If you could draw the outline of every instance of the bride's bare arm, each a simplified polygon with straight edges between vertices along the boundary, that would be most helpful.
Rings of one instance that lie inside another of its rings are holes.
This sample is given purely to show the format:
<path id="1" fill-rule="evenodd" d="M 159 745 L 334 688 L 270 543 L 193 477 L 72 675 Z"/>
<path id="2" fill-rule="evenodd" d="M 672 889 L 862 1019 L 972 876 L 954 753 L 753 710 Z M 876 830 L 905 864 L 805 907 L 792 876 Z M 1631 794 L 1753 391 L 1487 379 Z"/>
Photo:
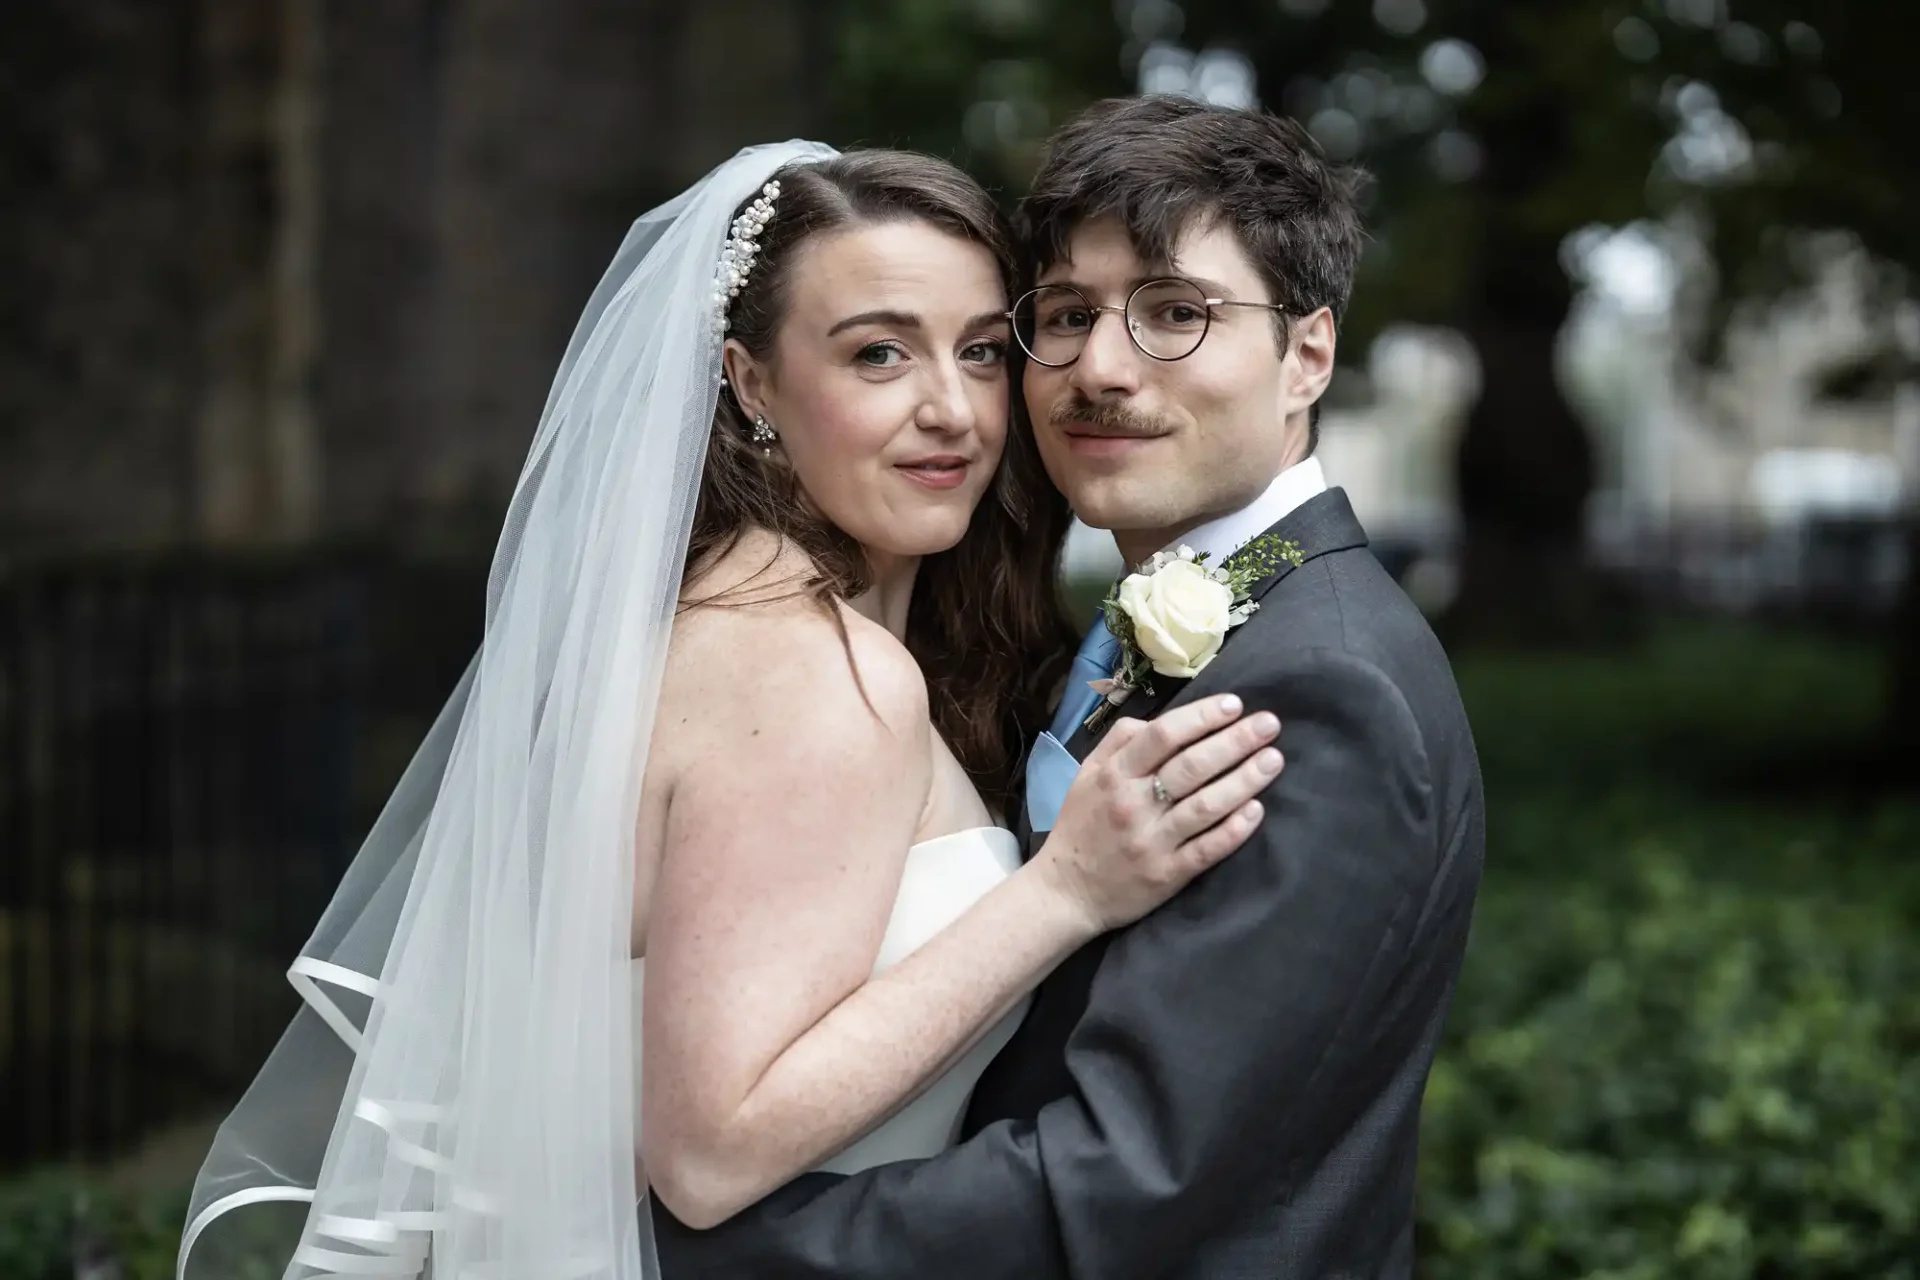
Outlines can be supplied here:
<path id="1" fill-rule="evenodd" d="M 931 782 L 925 685 L 911 660 L 890 636 L 849 617 L 851 646 L 871 708 L 863 701 L 834 630 L 790 616 L 776 629 L 745 616 L 717 629 L 706 660 L 725 666 L 725 648 L 737 642 L 760 667 L 753 678 L 701 701 L 701 714 L 673 727 L 692 739 L 679 748 L 665 843 L 648 913 L 642 1119 L 644 1161 L 651 1186 L 675 1215 L 695 1228 L 716 1224 L 854 1140 L 915 1096 L 1061 960 L 1117 920 L 1090 904 L 1071 858 L 1035 859 L 902 962 L 876 977 L 871 973 Z M 1216 842 L 1243 840 L 1238 789 L 1224 799 Z M 1248 735 L 1227 760 L 1232 765 L 1259 745 Z"/>
<path id="2" fill-rule="evenodd" d="M 692 752 L 680 749 L 663 853 L 648 912 L 642 1134 L 648 1180 L 675 1215 L 698 1227 L 718 1221 L 851 1141 L 935 1076 L 953 1055 L 1086 935 L 1066 913 L 1034 910 L 1030 892 L 1003 893 L 1002 923 L 991 935 L 936 938 L 917 958 L 923 984 L 868 982 L 929 790 L 931 757 L 924 684 L 898 645 L 852 618 L 849 638 L 871 711 L 829 626 L 789 614 L 782 648 L 742 658 L 766 666 L 707 700 Z M 706 630 L 717 645 L 772 641 L 763 618 L 739 616 Z M 710 650 L 700 666 L 727 666 Z M 1013 944 L 1003 959 L 988 942 Z"/>

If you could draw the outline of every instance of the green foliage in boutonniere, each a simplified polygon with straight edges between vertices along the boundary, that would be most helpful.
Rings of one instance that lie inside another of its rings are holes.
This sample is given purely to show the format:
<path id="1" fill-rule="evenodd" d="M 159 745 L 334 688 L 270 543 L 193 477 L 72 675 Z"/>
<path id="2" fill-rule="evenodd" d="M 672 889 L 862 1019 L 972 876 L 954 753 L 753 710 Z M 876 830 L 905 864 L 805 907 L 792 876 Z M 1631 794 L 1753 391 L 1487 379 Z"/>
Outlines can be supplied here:
<path id="1" fill-rule="evenodd" d="M 1093 716 L 1102 717 L 1137 689 L 1150 689 L 1153 674 L 1189 680 L 1218 655 L 1227 631 L 1246 621 L 1259 606 L 1251 598 L 1252 589 L 1286 564 L 1301 565 L 1305 557 L 1296 543 L 1269 534 L 1253 540 L 1217 567 L 1208 565 L 1208 555 L 1185 546 L 1158 554 L 1121 582 L 1102 604 L 1106 625 L 1121 647 L 1113 676 L 1092 684 L 1105 697 Z"/>
<path id="2" fill-rule="evenodd" d="M 1238 595 L 1244 596 L 1253 587 L 1277 571 L 1283 562 L 1297 568 L 1304 563 L 1304 554 L 1294 541 L 1266 534 L 1251 541 L 1228 558 L 1226 570 L 1231 577 Z"/>

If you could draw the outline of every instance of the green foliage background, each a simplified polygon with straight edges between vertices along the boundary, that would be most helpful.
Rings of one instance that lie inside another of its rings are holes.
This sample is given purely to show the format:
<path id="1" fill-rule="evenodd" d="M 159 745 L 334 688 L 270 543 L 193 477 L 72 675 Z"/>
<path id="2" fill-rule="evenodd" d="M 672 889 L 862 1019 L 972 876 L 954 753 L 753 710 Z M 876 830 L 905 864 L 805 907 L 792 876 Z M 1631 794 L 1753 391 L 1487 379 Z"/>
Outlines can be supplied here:
<path id="1" fill-rule="evenodd" d="M 1871 732 L 1883 692 L 1871 649 L 1815 637 L 1690 628 L 1661 635 L 1645 652 L 1591 657 L 1474 657 L 1461 670 L 1488 776 L 1489 869 L 1462 987 L 1425 1103 L 1421 1217 L 1423 1272 L 1439 1278 L 1913 1277 L 1920 1267 L 1920 806 L 1816 783 Z"/>

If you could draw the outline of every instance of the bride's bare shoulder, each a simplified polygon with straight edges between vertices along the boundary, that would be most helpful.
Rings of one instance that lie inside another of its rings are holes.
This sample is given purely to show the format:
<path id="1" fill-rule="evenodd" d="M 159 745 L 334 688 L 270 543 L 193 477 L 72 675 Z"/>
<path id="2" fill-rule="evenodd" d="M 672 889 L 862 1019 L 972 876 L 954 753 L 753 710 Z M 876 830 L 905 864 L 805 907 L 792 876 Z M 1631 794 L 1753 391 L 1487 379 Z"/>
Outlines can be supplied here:
<path id="1" fill-rule="evenodd" d="M 925 734 L 928 715 L 926 685 L 916 661 L 891 633 L 838 602 L 823 602 L 806 589 L 814 569 L 804 551 L 769 534 L 755 531 L 689 577 L 673 627 L 661 703 L 663 728 L 667 713 L 678 713 L 690 726 L 696 717 L 723 732 L 737 719 L 760 725 L 768 716 L 794 717 L 816 726 L 852 715 L 875 716 L 895 734 Z"/>
<path id="2" fill-rule="evenodd" d="M 683 619 L 710 616 L 745 606 L 776 605 L 791 598 L 814 574 L 812 562 L 800 546 L 768 530 L 750 529 L 742 532 L 735 540 L 688 567 L 679 598 Z"/>

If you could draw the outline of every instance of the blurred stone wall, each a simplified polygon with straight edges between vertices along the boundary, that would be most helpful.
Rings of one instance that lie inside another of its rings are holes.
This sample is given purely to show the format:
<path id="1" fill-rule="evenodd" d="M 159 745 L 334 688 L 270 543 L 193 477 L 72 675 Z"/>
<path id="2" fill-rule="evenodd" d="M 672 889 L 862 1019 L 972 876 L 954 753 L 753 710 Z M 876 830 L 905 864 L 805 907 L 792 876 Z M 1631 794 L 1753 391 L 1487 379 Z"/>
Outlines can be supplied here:
<path id="1" fill-rule="evenodd" d="M 195 214 L 192 32 L 176 5 L 51 1 L 8 6 L 0 76 L 0 539 L 56 528 L 69 537 L 143 536 L 174 527 L 189 482 L 183 461 L 198 353 L 195 330 L 186 321 L 196 294 L 191 251 Z"/>
<path id="2" fill-rule="evenodd" d="M 542 0 L 32 0 L 11 10 L 0 58 L 0 547 L 296 544 L 340 534 L 489 538 L 579 308 L 631 220 L 746 143 L 813 133 L 822 118 L 825 11 L 800 1 Z"/>

